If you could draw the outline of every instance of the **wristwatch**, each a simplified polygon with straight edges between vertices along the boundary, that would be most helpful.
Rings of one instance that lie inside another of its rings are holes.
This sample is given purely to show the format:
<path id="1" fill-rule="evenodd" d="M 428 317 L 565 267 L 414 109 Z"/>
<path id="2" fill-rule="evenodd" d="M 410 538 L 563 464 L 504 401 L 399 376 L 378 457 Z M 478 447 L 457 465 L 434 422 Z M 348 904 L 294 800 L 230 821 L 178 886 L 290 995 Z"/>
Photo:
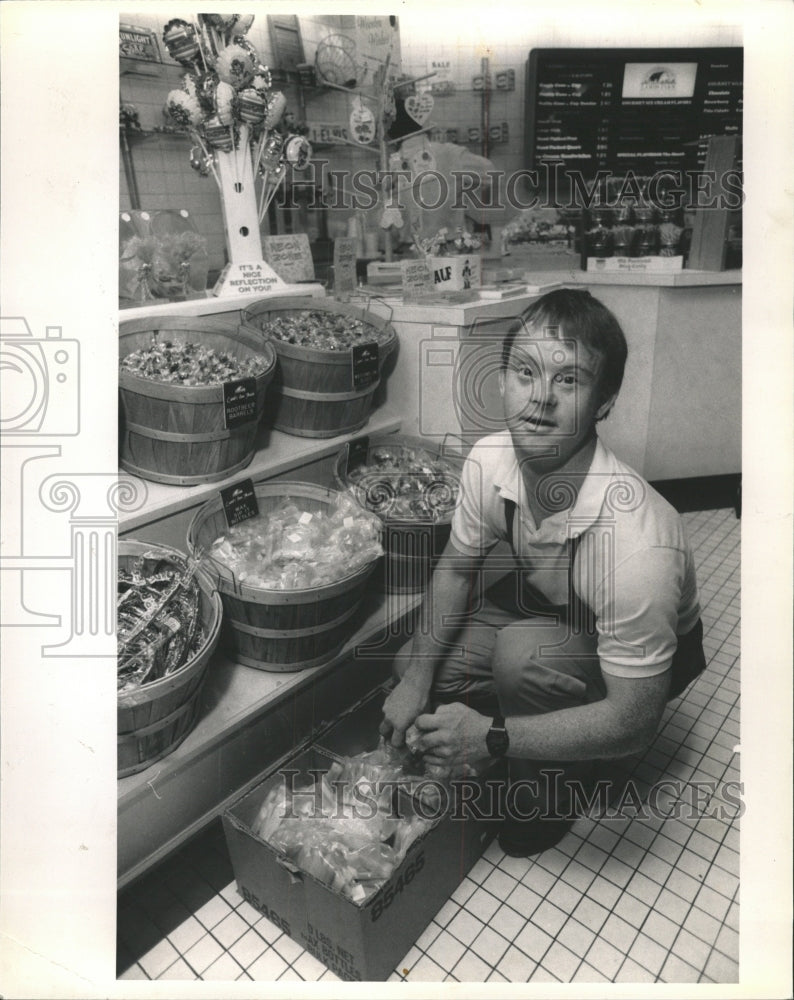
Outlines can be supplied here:
<path id="1" fill-rule="evenodd" d="M 486 743 L 489 754 L 494 758 L 501 758 L 506 755 L 509 747 L 509 738 L 505 726 L 505 720 L 503 716 L 498 715 L 493 718 L 491 726 L 486 736 Z"/>

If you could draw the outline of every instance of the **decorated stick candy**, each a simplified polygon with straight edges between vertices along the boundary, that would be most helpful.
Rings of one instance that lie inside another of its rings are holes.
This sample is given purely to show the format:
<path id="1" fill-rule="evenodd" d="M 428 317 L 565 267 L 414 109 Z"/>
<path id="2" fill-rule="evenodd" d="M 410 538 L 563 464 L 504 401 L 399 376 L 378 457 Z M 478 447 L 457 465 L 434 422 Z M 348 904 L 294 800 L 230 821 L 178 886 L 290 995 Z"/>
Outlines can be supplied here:
<path id="1" fill-rule="evenodd" d="M 223 81 L 219 81 L 215 89 L 215 108 L 217 116 L 223 125 L 231 125 L 234 119 L 234 114 L 235 90 L 231 85 Z"/>
<path id="2" fill-rule="evenodd" d="M 204 134 L 209 144 L 213 147 L 222 151 L 229 152 L 234 148 L 234 144 L 233 135 L 229 127 L 221 122 L 217 116 L 215 116 L 204 123 Z"/>
<path id="3" fill-rule="evenodd" d="M 209 114 L 214 114 L 216 105 L 215 91 L 219 81 L 217 76 L 212 70 L 197 77 L 196 82 L 196 95 L 204 111 Z"/>
<path id="4" fill-rule="evenodd" d="M 236 20 L 232 26 L 233 36 L 236 40 L 237 36 L 244 35 L 248 32 L 254 21 L 255 15 L 236 15 Z"/>
<path id="5" fill-rule="evenodd" d="M 269 70 L 266 66 L 259 64 L 257 71 L 250 84 L 264 96 L 272 88 L 272 78 Z"/>
<path id="6" fill-rule="evenodd" d="M 277 133 L 273 133 L 268 136 L 265 142 L 260 155 L 258 165 L 259 172 L 263 175 L 277 169 L 281 161 L 281 155 L 284 144 L 284 137 Z"/>
<path id="7" fill-rule="evenodd" d="M 169 117 L 179 126 L 185 128 L 198 125 L 202 120 L 204 116 L 197 98 L 184 90 L 179 89 L 170 91 L 167 96 L 164 108 L 165 114 Z"/>
<path id="8" fill-rule="evenodd" d="M 251 124 L 257 124 L 262 122 L 264 118 L 266 110 L 266 100 L 252 87 L 239 92 L 238 97 L 238 113 L 241 120 Z"/>
<path id="9" fill-rule="evenodd" d="M 252 53 L 250 44 L 245 47 L 236 43 L 225 47 L 219 54 L 215 64 L 216 71 L 221 80 L 237 89 L 241 89 L 249 85 L 256 72 L 257 66 L 257 60 Z"/>
<path id="10" fill-rule="evenodd" d="M 280 121 L 286 108 L 286 99 L 283 93 L 276 91 L 271 94 L 268 100 L 265 120 L 265 124 L 268 129 L 274 128 Z"/>
<path id="11" fill-rule="evenodd" d="M 171 58 L 183 63 L 190 62 L 199 54 L 200 49 L 195 30 L 191 24 L 180 19 L 173 19 L 165 25 L 163 32 L 163 40 Z"/>
<path id="12" fill-rule="evenodd" d="M 295 169 L 300 170 L 305 169 L 308 165 L 310 161 L 312 153 L 312 147 L 305 137 L 298 135 L 294 135 L 286 141 L 284 148 L 284 157 Z"/>

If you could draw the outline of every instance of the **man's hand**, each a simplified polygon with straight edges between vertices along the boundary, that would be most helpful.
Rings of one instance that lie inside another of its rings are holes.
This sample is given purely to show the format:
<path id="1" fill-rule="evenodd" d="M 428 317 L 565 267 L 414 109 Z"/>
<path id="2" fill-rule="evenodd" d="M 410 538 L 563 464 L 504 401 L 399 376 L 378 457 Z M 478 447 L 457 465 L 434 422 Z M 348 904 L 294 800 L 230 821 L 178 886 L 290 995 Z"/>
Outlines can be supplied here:
<path id="1" fill-rule="evenodd" d="M 412 748 L 421 753 L 430 774 L 430 769 L 441 769 L 453 774 L 459 773 L 465 765 L 473 767 L 490 757 L 486 743 L 486 736 L 491 724 L 490 719 L 459 702 L 440 706 L 435 713 L 420 715 L 416 718 L 415 726 L 418 736 L 412 739 Z"/>
<path id="2" fill-rule="evenodd" d="M 423 684 L 405 676 L 388 696 L 384 703 L 384 720 L 380 726 L 380 733 L 396 748 L 403 747 L 405 740 L 405 732 L 427 707 L 429 698 L 429 684 Z"/>

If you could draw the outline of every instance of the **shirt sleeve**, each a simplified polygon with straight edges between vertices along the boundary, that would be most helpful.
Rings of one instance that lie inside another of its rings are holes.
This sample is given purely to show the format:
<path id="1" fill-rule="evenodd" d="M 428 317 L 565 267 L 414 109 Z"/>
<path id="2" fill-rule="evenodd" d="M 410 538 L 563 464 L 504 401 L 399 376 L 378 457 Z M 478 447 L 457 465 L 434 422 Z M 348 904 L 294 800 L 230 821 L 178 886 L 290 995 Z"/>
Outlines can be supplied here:
<path id="1" fill-rule="evenodd" d="M 505 534 L 500 535 L 494 523 L 493 514 L 489 512 L 495 490 L 492 483 L 486 482 L 475 447 L 464 463 L 461 479 L 461 488 L 457 506 L 453 516 L 451 530 L 451 540 L 458 550 L 464 554 L 472 556 L 485 556 Z M 501 499 L 498 495 L 494 497 L 501 507 Z"/>
<path id="2" fill-rule="evenodd" d="M 598 652 L 602 670 L 606 674 L 621 677 L 642 677 L 659 675 L 670 667 L 677 645 L 677 630 L 685 568 L 685 554 L 674 548 L 658 547 L 637 551 L 605 575 L 595 596 L 596 625 L 598 634 Z"/>

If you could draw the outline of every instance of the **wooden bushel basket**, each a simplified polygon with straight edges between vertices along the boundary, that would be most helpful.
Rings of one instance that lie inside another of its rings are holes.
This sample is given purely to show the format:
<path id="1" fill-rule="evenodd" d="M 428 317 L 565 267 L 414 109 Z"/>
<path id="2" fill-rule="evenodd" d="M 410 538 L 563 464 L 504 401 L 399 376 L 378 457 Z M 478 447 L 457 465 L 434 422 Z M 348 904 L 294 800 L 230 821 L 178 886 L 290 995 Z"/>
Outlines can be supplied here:
<path id="1" fill-rule="evenodd" d="M 275 350 L 255 331 L 230 320 L 171 316 L 128 321 L 121 324 L 119 339 L 119 358 L 150 345 L 154 339 L 179 343 L 199 343 L 241 359 L 257 355 L 264 356 L 269 364 L 266 370 L 256 377 L 256 417 L 249 422 L 231 429 L 225 429 L 223 385 L 201 386 L 182 386 L 141 378 L 122 371 L 119 375 L 121 423 L 120 464 L 127 471 L 147 480 L 185 486 L 218 481 L 246 467 L 255 455 L 257 431 L 264 411 L 266 390 L 274 375 L 276 363 Z"/>
<path id="2" fill-rule="evenodd" d="M 374 560 L 340 580 L 316 588 L 279 591 L 247 586 L 233 579 L 230 571 L 206 556 L 203 564 L 218 588 L 224 608 L 223 642 L 231 656 L 241 664 L 269 671 L 297 671 L 321 665 L 333 659 L 358 627 L 357 612 L 378 559 Z M 260 483 L 254 487 L 260 513 L 270 512 L 289 496 L 309 512 L 329 510 L 337 498 L 336 491 L 302 482 Z M 217 538 L 228 531 L 222 503 L 219 497 L 207 502 L 195 515 L 188 530 L 188 544 L 192 553 L 207 551 Z"/>
<path id="3" fill-rule="evenodd" d="M 268 399 L 268 422 L 277 429 L 296 436 L 326 438 L 353 432 L 364 426 L 369 418 L 387 359 L 397 345 L 397 335 L 387 320 L 357 306 L 332 300 L 287 297 L 260 301 L 245 309 L 242 314 L 246 324 L 257 329 L 264 341 L 272 344 L 278 356 L 278 366 Z M 351 317 L 371 326 L 376 335 L 386 335 L 386 341 L 379 343 L 379 379 L 364 388 L 354 387 L 352 371 L 352 349 L 339 351 L 323 350 L 286 343 L 275 338 L 270 339 L 263 328 L 267 321 L 281 315 L 296 317 L 309 312 L 322 312 Z"/>
<path id="4" fill-rule="evenodd" d="M 383 523 L 383 544 L 386 554 L 379 579 L 384 590 L 391 593 L 415 593 L 426 589 L 433 569 L 450 536 L 453 508 L 436 520 L 416 518 L 408 519 L 397 516 L 389 512 L 389 496 L 401 476 L 386 473 L 382 476 L 374 474 L 372 488 L 376 495 L 368 497 L 379 509 L 373 511 Z M 386 435 L 368 439 L 366 453 L 361 452 L 356 455 L 355 465 L 367 464 L 373 452 L 384 449 L 396 455 L 416 449 L 420 449 L 448 464 L 451 473 L 459 482 L 464 462 L 463 458 L 432 442 L 421 438 L 398 435 Z M 350 491 L 364 509 L 369 509 L 367 488 L 352 483 L 348 475 L 348 445 L 338 453 L 334 469 L 334 482 L 339 489 Z"/>
<path id="5" fill-rule="evenodd" d="M 118 694 L 117 703 L 117 777 L 121 778 L 140 771 L 175 750 L 193 728 L 198 718 L 202 691 L 210 661 L 220 637 L 222 610 L 220 597 L 206 573 L 199 569 L 197 576 L 200 592 L 200 615 L 205 638 L 199 650 L 174 673 L 132 691 Z M 185 555 L 165 545 L 123 539 L 118 542 L 118 560 L 120 567 L 149 551 L 185 565 Z"/>

